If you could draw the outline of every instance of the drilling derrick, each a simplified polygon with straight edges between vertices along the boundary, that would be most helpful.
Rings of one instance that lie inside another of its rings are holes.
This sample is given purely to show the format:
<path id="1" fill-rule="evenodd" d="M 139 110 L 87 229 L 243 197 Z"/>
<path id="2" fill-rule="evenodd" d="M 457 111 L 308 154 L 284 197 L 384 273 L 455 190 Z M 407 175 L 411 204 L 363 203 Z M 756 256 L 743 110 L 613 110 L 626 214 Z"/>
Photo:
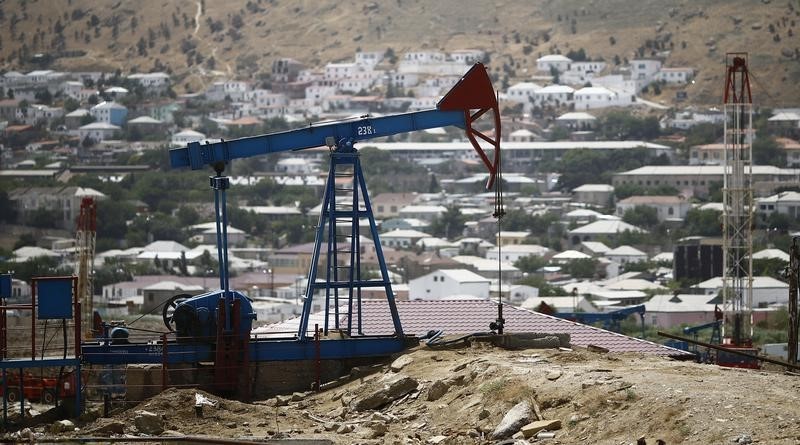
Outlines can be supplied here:
<path id="1" fill-rule="evenodd" d="M 752 156 L 752 102 L 746 53 L 730 53 L 726 55 L 727 72 L 724 99 L 724 150 L 725 154 L 723 192 L 724 211 L 723 218 L 723 287 L 722 291 L 724 319 L 722 330 L 723 342 L 735 346 L 750 346 L 752 337 L 752 227 L 753 221 Z"/>
<path id="2" fill-rule="evenodd" d="M 82 326 L 89 327 L 93 326 L 93 266 L 95 251 L 96 225 L 96 203 L 93 197 L 84 197 L 81 202 L 80 210 L 78 218 L 76 238 L 76 248 L 78 257 L 77 268 L 78 284 L 77 282 L 78 297 L 81 307 L 81 320 Z M 84 330 L 86 339 L 94 338 L 91 327 Z"/>

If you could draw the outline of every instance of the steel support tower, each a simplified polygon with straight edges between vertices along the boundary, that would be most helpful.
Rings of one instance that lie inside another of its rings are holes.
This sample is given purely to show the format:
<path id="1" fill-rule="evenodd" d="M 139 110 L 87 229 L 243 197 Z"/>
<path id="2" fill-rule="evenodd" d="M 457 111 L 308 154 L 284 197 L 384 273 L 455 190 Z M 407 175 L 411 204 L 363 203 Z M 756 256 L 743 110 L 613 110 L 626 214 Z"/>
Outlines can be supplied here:
<path id="1" fill-rule="evenodd" d="M 753 216 L 752 163 L 752 102 L 746 53 L 727 53 L 726 58 L 726 84 L 724 96 L 724 151 L 725 155 L 724 166 L 723 199 L 724 204 L 723 221 L 723 287 L 722 291 L 724 319 L 722 330 L 723 342 L 737 346 L 750 346 L 752 337 L 752 238 Z"/>
<path id="2" fill-rule="evenodd" d="M 86 339 L 91 339 L 96 334 L 92 331 L 93 321 L 93 289 L 96 230 L 96 200 L 90 196 L 82 198 L 77 224 L 76 241 L 76 250 L 78 257 L 76 268 L 78 296 L 78 300 L 81 304 L 81 319 L 83 326 L 88 327 L 84 332 Z"/>

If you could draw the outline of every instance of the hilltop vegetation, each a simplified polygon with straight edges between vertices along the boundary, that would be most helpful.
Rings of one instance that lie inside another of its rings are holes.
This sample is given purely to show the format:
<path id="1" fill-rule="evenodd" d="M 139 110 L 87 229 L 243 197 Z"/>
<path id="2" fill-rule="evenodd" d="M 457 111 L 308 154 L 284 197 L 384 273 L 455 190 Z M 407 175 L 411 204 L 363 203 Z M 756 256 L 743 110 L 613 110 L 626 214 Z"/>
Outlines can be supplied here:
<path id="1" fill-rule="evenodd" d="M 197 91 L 217 76 L 234 76 L 269 82 L 269 67 L 277 57 L 293 57 L 311 67 L 350 57 L 357 49 L 386 51 L 396 54 L 412 50 L 447 50 L 477 48 L 488 51 L 496 78 L 504 83 L 528 78 L 534 71 L 536 58 L 547 53 L 581 54 L 593 59 L 602 58 L 612 66 L 639 57 L 666 57 L 666 66 L 692 66 L 698 70 L 697 82 L 686 89 L 690 102 L 717 105 L 723 84 L 725 52 L 746 51 L 750 53 L 756 102 L 769 106 L 789 106 L 800 99 L 800 41 L 794 36 L 800 23 L 800 1 L 790 0 L 782 2 L 737 0 L 667 3 L 654 0 L 556 1 L 551 0 L 486 2 L 450 0 L 431 2 L 420 0 L 318 2 L 277 0 L 233 0 L 229 2 L 144 0 L 121 0 L 111 3 L 88 0 L 69 0 L 59 8 L 44 0 L 14 0 L 0 4 L 0 68 L 22 70 L 38 68 L 139 71 L 165 70 L 175 75 L 177 91 Z"/>

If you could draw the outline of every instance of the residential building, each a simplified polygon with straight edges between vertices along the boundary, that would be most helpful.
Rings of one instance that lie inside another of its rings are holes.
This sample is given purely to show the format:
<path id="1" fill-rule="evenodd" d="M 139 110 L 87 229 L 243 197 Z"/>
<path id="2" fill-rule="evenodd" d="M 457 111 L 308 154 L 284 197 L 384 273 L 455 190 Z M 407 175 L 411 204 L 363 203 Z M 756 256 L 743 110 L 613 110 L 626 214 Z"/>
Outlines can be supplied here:
<path id="1" fill-rule="evenodd" d="M 690 202 L 682 196 L 663 196 L 648 195 L 644 196 L 632 196 L 616 202 L 616 214 L 621 217 L 628 211 L 640 206 L 652 208 L 656 210 L 659 222 L 683 220 L 688 212 L 692 207 Z"/>
<path id="2" fill-rule="evenodd" d="M 171 145 L 174 147 L 179 147 L 188 145 L 188 143 L 193 142 L 198 142 L 202 141 L 206 139 L 206 135 L 202 133 L 189 129 L 184 130 L 174 134 L 171 139 Z"/>
<path id="3" fill-rule="evenodd" d="M 485 258 L 495 261 L 497 261 L 502 254 L 502 260 L 513 264 L 520 259 L 529 256 L 537 256 L 542 257 L 546 255 L 550 252 L 550 248 L 535 244 L 512 244 L 510 245 L 506 245 L 500 248 L 496 247 L 489 248 L 485 254 Z"/>
<path id="4" fill-rule="evenodd" d="M 414 203 L 417 198 L 417 195 L 413 193 L 381 193 L 372 198 L 371 200 L 374 216 L 379 219 L 398 217 L 401 209 Z"/>
<path id="5" fill-rule="evenodd" d="M 447 297 L 457 296 L 462 297 L 472 297 L 480 299 L 488 299 L 490 295 L 490 280 L 466 269 L 445 269 L 438 270 L 409 281 L 409 300 L 441 300 Z"/>
<path id="6" fill-rule="evenodd" d="M 599 239 L 608 239 L 613 240 L 626 231 L 640 233 L 646 232 L 645 230 L 620 220 L 599 220 L 580 227 L 579 227 L 568 232 L 570 240 L 573 246 L 577 246 L 584 241 L 595 241 Z"/>
<path id="7" fill-rule="evenodd" d="M 630 246 L 624 245 L 610 250 L 605 253 L 605 257 L 612 261 L 622 265 L 647 261 L 648 258 L 646 253 Z"/>
<path id="8" fill-rule="evenodd" d="M 380 234 L 380 241 L 381 245 L 396 248 L 410 248 L 416 245 L 419 240 L 431 237 L 431 235 L 426 233 L 415 230 L 398 230 L 400 229 L 386 232 Z"/>
<path id="9" fill-rule="evenodd" d="M 539 85 L 531 82 L 520 82 L 508 88 L 506 95 L 507 99 L 518 103 L 529 104 L 533 102 L 535 92 L 543 87 Z"/>
<path id="10" fill-rule="evenodd" d="M 430 222 L 437 218 L 447 211 L 446 207 L 439 205 L 406 205 L 399 210 L 399 216 L 405 218 L 414 218 L 424 220 Z"/>
<path id="11" fill-rule="evenodd" d="M 619 95 L 621 94 L 603 87 L 584 87 L 574 92 L 573 97 L 576 110 L 584 110 L 620 106 L 629 106 L 635 102 L 635 96 Z"/>
<path id="12" fill-rule="evenodd" d="M 613 175 L 613 182 L 615 186 L 623 184 L 631 184 L 646 187 L 664 185 L 673 186 L 680 191 L 683 196 L 704 198 L 708 196 L 710 187 L 715 183 L 722 184 L 723 178 L 723 167 L 715 165 L 695 166 L 663 165 L 665 166 L 645 166 L 632 170 L 617 173 Z M 800 176 L 800 169 L 787 169 L 766 165 L 757 165 L 752 167 L 753 188 L 756 195 L 764 195 L 772 192 L 775 188 L 796 185 Z"/>
<path id="13" fill-rule="evenodd" d="M 90 114 L 94 117 L 96 121 L 122 127 L 125 123 L 128 111 L 126 107 L 115 102 L 108 102 L 104 101 L 94 106 L 90 110 Z"/>
<path id="14" fill-rule="evenodd" d="M 129 75 L 128 79 L 137 81 L 137 82 L 148 90 L 155 91 L 161 91 L 167 89 L 170 84 L 170 77 L 168 74 L 161 72 L 153 72 L 155 73 L 135 74 Z"/>
<path id="15" fill-rule="evenodd" d="M 776 304 L 788 304 L 789 292 L 789 285 L 781 281 L 771 277 L 765 276 L 754 276 L 752 284 L 752 304 L 754 308 L 761 308 Z M 722 289 L 722 277 L 715 277 L 702 282 L 692 287 L 708 296 L 719 296 Z M 749 295 L 744 295 L 744 299 L 748 299 Z M 720 296 L 718 304 L 722 304 Z"/>
<path id="16" fill-rule="evenodd" d="M 607 207 L 613 203 L 614 186 L 607 184 L 584 184 L 572 190 L 574 200 L 581 203 L 590 204 L 599 207 Z"/>
<path id="17" fill-rule="evenodd" d="M 80 210 L 81 200 L 86 197 L 92 197 L 98 200 L 106 199 L 105 195 L 91 188 L 68 186 L 70 187 L 36 187 L 16 189 L 9 192 L 9 200 L 14 203 L 19 221 L 24 223 L 34 216 L 38 210 L 46 210 L 54 212 L 55 222 L 59 227 L 69 230 L 74 230 Z"/>
<path id="18" fill-rule="evenodd" d="M 559 106 L 567 106 L 573 103 L 573 97 L 575 90 L 569 86 L 563 85 L 548 85 L 534 92 L 534 104 L 538 106 L 552 105 Z"/>
<path id="19" fill-rule="evenodd" d="M 645 86 L 655 80 L 658 73 L 661 69 L 662 64 L 660 60 L 640 59 L 635 59 L 630 61 L 631 76 L 634 80 L 638 81 L 642 87 Z"/>
<path id="20" fill-rule="evenodd" d="M 141 313 L 146 314 L 152 312 L 158 307 L 162 305 L 171 298 L 176 295 L 183 294 L 191 296 L 197 295 L 206 291 L 202 286 L 194 285 L 189 285 L 172 281 L 162 281 L 143 288 L 143 299 L 141 309 Z"/>
<path id="21" fill-rule="evenodd" d="M 670 84 L 681 84 L 688 83 L 693 78 L 694 74 L 693 68 L 687 67 L 676 67 L 670 68 L 666 67 L 662 67 L 655 77 L 655 79 Z"/>
<path id="22" fill-rule="evenodd" d="M 106 140 L 117 138 L 122 129 L 118 126 L 104 122 L 95 122 L 79 127 L 77 131 L 78 135 L 82 141 L 86 140 L 88 138 L 95 142 L 100 142 Z"/>
<path id="23" fill-rule="evenodd" d="M 759 218 L 766 221 L 771 214 L 778 213 L 785 215 L 793 219 L 800 219 L 800 192 L 790 191 L 786 191 L 767 197 L 756 199 L 756 207 Z"/>
<path id="24" fill-rule="evenodd" d="M 645 324 L 660 328 L 671 328 L 677 326 L 695 326 L 715 321 L 715 305 L 708 303 L 709 295 L 685 294 L 660 294 L 654 296 L 649 300 L 645 302 Z"/>
<path id="25" fill-rule="evenodd" d="M 65 125 L 68 130 L 76 130 L 83 125 L 84 120 L 91 115 L 88 109 L 79 108 L 69 113 L 64 116 L 65 120 Z"/>
<path id="26" fill-rule="evenodd" d="M 556 125 L 575 131 L 581 131 L 594 130 L 597 125 L 597 118 L 589 113 L 583 112 L 570 112 L 560 115 L 555 121 Z"/>
<path id="27" fill-rule="evenodd" d="M 605 256 L 606 253 L 611 250 L 608 246 L 601 242 L 597 241 L 583 241 L 578 248 L 579 251 L 587 254 L 593 256 L 591 257 Z"/>
<path id="28" fill-rule="evenodd" d="M 526 239 L 531 233 L 527 231 L 500 231 L 496 236 L 496 244 L 500 246 L 520 245 L 525 244 Z"/>
<path id="29" fill-rule="evenodd" d="M 536 66 L 538 71 L 550 73 L 553 70 L 562 73 L 570 69 L 571 65 L 574 62 L 569 58 L 559 54 L 551 54 L 540 57 L 536 61 Z"/>

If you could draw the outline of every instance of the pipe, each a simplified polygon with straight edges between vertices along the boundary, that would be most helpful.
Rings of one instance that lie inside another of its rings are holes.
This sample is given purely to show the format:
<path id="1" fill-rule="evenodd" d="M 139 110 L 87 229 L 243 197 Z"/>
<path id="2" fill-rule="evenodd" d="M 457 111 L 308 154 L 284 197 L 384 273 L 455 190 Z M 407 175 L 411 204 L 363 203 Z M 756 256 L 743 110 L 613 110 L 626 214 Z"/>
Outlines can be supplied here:
<path id="1" fill-rule="evenodd" d="M 795 365 L 779 360 L 752 354 L 737 350 L 695 340 L 659 331 L 656 333 L 661 336 L 691 343 L 701 346 L 721 351 L 735 354 L 775 364 L 797 370 L 800 370 L 800 365 Z"/>

